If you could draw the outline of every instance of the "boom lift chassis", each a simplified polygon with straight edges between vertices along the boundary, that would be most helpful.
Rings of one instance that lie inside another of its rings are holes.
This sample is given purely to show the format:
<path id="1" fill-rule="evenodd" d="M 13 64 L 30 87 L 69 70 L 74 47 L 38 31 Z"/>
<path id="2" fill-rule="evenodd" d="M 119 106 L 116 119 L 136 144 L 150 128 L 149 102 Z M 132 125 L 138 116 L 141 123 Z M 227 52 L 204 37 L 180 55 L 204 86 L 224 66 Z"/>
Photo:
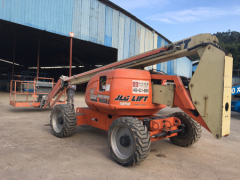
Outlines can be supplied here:
<path id="1" fill-rule="evenodd" d="M 53 134 L 58 137 L 63 137 L 70 136 L 75 130 L 77 125 L 88 125 L 108 131 L 108 145 L 113 158 L 120 164 L 124 166 L 129 166 L 140 162 L 146 158 L 150 150 L 151 141 L 155 141 L 165 138 L 169 138 L 175 144 L 181 146 L 188 146 L 197 142 L 201 135 L 201 125 L 212 133 L 215 138 L 219 139 L 223 136 L 227 136 L 230 132 L 231 83 L 232 81 L 232 59 L 231 55 L 222 50 L 218 43 L 218 39 L 210 34 L 200 34 L 165 46 L 130 58 L 70 77 L 61 77 L 47 97 L 46 103 L 42 108 L 46 108 L 55 96 L 60 92 L 66 92 L 69 87 L 89 81 L 86 92 L 85 97 L 88 108 L 81 108 L 77 107 L 75 112 L 71 105 L 55 105 L 53 101 L 50 107 L 54 107 L 52 111 L 50 119 Z M 147 66 L 167 61 L 186 56 L 190 56 L 196 54 L 200 57 L 199 65 L 189 83 L 184 83 L 181 76 L 166 75 L 159 73 L 151 73 L 142 69 Z M 173 107 L 179 107 L 183 112 L 176 113 L 166 116 L 153 115 L 166 106 Z"/>

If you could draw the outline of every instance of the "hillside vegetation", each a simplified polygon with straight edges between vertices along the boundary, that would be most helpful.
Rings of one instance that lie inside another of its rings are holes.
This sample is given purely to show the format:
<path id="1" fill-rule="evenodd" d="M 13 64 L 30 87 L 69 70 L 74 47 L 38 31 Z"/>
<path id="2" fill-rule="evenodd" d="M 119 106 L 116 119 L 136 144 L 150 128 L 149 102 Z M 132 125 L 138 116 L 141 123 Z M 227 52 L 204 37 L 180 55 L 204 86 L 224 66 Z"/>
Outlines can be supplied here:
<path id="1" fill-rule="evenodd" d="M 240 33 L 235 31 L 230 31 L 230 30 L 226 32 L 218 32 L 215 34 L 219 40 L 221 47 L 232 54 L 233 56 L 233 69 L 236 70 L 240 69 Z M 236 73 L 234 70 L 234 74 Z"/>

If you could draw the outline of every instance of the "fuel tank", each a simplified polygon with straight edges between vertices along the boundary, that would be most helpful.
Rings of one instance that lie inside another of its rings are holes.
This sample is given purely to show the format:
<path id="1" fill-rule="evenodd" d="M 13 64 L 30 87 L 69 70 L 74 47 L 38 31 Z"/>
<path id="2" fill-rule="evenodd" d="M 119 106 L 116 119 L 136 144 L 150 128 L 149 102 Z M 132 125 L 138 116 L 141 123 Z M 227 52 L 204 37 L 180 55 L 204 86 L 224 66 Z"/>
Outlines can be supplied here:
<path id="1" fill-rule="evenodd" d="M 92 77 L 92 78 L 88 83 L 85 95 L 85 101 L 89 108 L 106 113 L 110 115 L 112 114 L 128 116 L 145 116 L 152 115 L 156 113 L 161 109 L 166 107 L 166 105 L 156 104 L 152 103 L 152 90 L 151 77 L 150 72 L 145 70 L 129 69 L 114 69 L 101 72 Z"/>

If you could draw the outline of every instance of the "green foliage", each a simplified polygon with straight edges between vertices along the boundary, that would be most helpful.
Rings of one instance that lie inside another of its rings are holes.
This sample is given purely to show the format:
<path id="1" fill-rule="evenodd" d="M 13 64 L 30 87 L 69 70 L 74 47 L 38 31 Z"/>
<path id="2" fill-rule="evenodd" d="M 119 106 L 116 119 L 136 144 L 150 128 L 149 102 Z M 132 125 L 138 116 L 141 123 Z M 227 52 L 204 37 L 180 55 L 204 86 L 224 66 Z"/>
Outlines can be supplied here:
<path id="1" fill-rule="evenodd" d="M 233 69 L 240 69 L 240 33 L 235 31 L 231 31 L 229 30 L 226 32 L 218 32 L 215 34 L 219 40 L 220 46 L 227 51 L 233 55 Z"/>

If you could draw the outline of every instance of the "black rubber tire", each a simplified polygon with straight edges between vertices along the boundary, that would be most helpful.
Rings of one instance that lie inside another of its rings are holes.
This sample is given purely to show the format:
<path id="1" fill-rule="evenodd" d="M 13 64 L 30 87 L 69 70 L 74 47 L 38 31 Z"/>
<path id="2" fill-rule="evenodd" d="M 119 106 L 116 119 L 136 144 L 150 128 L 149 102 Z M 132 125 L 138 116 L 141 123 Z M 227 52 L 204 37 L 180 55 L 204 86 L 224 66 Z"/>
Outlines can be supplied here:
<path id="1" fill-rule="evenodd" d="M 110 153 L 117 162 L 119 164 L 123 166 L 131 166 L 144 160 L 148 155 L 150 151 L 150 147 L 151 143 L 150 138 L 150 134 L 147 129 L 146 126 L 143 125 L 142 121 L 136 118 L 130 117 L 123 117 L 117 119 L 113 121 L 109 128 L 108 135 L 108 148 L 110 149 Z M 133 142 L 133 148 L 131 154 L 128 158 L 124 159 L 120 159 L 115 153 L 112 146 L 112 133 L 115 127 L 116 128 L 120 126 L 125 126 L 123 127 L 128 129 L 132 136 Z"/>
<path id="2" fill-rule="evenodd" d="M 50 122 L 52 129 L 53 134 L 57 137 L 61 138 L 71 136 L 75 131 L 77 125 L 76 121 L 77 121 L 75 113 L 71 106 L 66 104 L 61 104 L 63 105 L 58 105 L 54 106 L 54 107 L 51 112 L 50 118 Z M 58 133 L 54 127 L 54 118 L 57 118 L 55 117 L 54 117 L 56 113 L 61 113 L 62 115 L 62 122 L 61 126 L 63 127 L 61 129 Z"/>
<path id="3" fill-rule="evenodd" d="M 181 124 L 184 124 L 185 126 L 185 131 L 182 135 L 180 132 L 178 136 L 171 137 L 170 140 L 173 144 L 175 144 L 179 146 L 186 147 L 192 145 L 198 141 L 200 139 L 202 130 L 201 127 L 202 126 L 185 113 L 181 112 L 177 112 L 170 115 L 170 116 L 179 118 L 181 120 Z"/>

